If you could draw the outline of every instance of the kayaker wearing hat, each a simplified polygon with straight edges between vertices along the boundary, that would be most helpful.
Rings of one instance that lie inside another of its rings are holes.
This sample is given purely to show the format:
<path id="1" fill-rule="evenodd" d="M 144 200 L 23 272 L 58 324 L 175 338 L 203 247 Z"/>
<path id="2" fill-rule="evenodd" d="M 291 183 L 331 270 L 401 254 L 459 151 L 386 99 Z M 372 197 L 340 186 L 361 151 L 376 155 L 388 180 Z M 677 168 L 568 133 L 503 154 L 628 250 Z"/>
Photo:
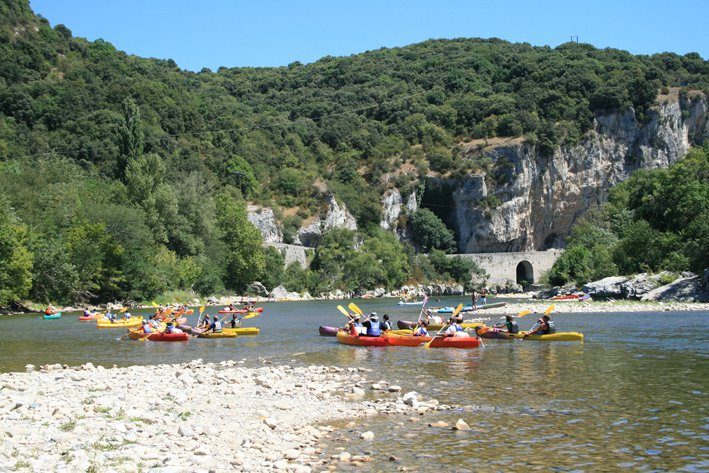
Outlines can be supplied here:
<path id="1" fill-rule="evenodd" d="M 379 321 L 378 315 L 376 312 L 372 312 L 368 318 L 369 320 L 366 321 L 361 325 L 366 328 L 366 336 L 377 337 L 382 335 L 382 329 L 381 324 Z"/>
<path id="2" fill-rule="evenodd" d="M 500 322 L 494 325 L 495 329 L 496 328 L 506 329 L 507 332 L 513 334 L 519 333 L 519 327 L 517 323 L 512 315 L 509 315 L 501 317 Z"/>
<path id="3" fill-rule="evenodd" d="M 544 314 L 534 325 L 530 330 L 525 336 L 534 335 L 543 335 L 557 333 L 553 322 L 547 314 Z"/>
<path id="4" fill-rule="evenodd" d="M 469 337 L 469 334 L 465 332 L 461 325 L 462 317 L 451 317 L 449 320 L 449 325 L 444 334 L 447 337 L 458 337 L 460 338 Z"/>

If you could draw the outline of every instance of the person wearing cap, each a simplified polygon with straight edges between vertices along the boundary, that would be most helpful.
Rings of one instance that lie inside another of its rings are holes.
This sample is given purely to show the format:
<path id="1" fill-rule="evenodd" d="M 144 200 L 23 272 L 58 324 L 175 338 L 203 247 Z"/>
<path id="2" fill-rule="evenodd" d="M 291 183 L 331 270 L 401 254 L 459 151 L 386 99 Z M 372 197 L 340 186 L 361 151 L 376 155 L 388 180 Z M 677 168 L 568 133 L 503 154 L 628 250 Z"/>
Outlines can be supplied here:
<path id="1" fill-rule="evenodd" d="M 427 322 L 430 324 L 440 324 L 443 322 L 442 318 L 438 315 L 433 313 L 430 309 L 426 309 L 425 314 L 426 314 Z"/>
<path id="2" fill-rule="evenodd" d="M 547 314 L 544 314 L 524 336 L 535 335 L 543 335 L 557 333 L 553 322 Z"/>
<path id="3" fill-rule="evenodd" d="M 458 337 L 460 338 L 469 337 L 469 333 L 465 332 L 461 324 L 462 320 L 462 317 L 450 317 L 448 327 L 443 334 L 447 337 Z"/>
<path id="4" fill-rule="evenodd" d="M 509 315 L 501 317 L 500 322 L 494 325 L 495 328 L 506 329 L 506 332 L 513 334 L 519 333 L 519 327 L 517 323 L 512 315 Z"/>
<path id="5" fill-rule="evenodd" d="M 391 324 L 389 321 L 389 316 L 388 314 L 384 314 L 383 316 L 383 320 L 381 324 L 382 331 L 388 331 L 392 329 Z"/>
<path id="6" fill-rule="evenodd" d="M 363 335 L 365 330 L 363 326 L 360 322 L 360 318 L 357 314 L 352 314 L 350 320 L 347 325 L 347 329 L 352 336 L 356 336 Z"/>
<path id="7" fill-rule="evenodd" d="M 377 337 L 382 335 L 382 326 L 379 320 L 377 312 L 372 312 L 367 320 L 362 325 L 366 330 L 366 336 Z"/>

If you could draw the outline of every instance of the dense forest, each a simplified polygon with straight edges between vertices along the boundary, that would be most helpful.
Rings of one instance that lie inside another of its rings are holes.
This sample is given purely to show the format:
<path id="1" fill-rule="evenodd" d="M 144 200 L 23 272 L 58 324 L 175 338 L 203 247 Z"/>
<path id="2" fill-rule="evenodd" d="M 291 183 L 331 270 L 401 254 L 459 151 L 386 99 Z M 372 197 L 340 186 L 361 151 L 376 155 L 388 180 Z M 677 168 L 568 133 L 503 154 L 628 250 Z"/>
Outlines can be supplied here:
<path id="1" fill-rule="evenodd" d="M 60 302 L 150 298 L 170 290 L 187 289 L 202 294 L 244 289 L 256 279 L 270 287 L 283 283 L 290 289 L 320 292 L 338 287 L 351 290 L 377 286 L 393 287 L 409 280 L 466 279 L 473 268 L 441 255 L 452 248 L 452 237 L 434 215 L 422 210 L 399 223 L 413 227 L 415 248 L 432 252 L 426 257 L 379 228 L 381 193 L 394 186 L 408 194 L 428 172 L 456 175 L 482 170 L 494 174 L 496 164 L 482 156 L 462 156 L 457 143 L 473 138 L 520 136 L 547 151 L 560 144 L 576 142 L 592 125 L 594 114 L 633 107 L 640 121 L 662 88 L 676 86 L 709 91 L 709 63 L 695 53 L 636 56 L 624 51 L 571 43 L 554 48 L 509 43 L 498 39 L 434 40 L 406 47 L 372 51 L 348 57 L 326 57 L 308 66 L 296 62 L 284 67 L 183 71 L 171 60 L 144 59 L 123 53 L 106 41 L 75 38 L 65 25 L 52 25 L 31 11 L 27 0 L 3 0 L 0 9 L 0 304 L 19 299 Z M 247 201 L 273 207 L 287 235 L 322 207 L 323 186 L 345 202 L 358 221 L 359 232 L 336 231 L 323 237 L 310 270 L 282 266 L 282 257 L 274 250 L 262 249 L 259 232 L 245 219 Z"/>

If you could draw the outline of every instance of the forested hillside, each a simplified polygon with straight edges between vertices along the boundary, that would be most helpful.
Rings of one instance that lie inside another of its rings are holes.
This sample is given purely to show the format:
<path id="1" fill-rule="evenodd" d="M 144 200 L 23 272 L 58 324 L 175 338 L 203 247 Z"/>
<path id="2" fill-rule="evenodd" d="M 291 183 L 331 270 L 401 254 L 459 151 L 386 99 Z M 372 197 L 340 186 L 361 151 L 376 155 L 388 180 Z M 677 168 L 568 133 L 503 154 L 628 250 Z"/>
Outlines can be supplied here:
<path id="1" fill-rule="evenodd" d="M 279 68 L 240 68 L 194 73 L 180 70 L 172 60 L 143 59 L 120 52 L 108 42 L 74 38 L 66 25 L 52 25 L 32 13 L 26 0 L 3 0 L 0 4 L 0 278 L 0 302 L 27 297 L 43 301 L 141 299 L 172 289 L 184 288 L 207 294 L 224 289 L 242 290 L 255 278 L 310 291 L 400 284 L 408 279 L 444 278 L 460 271 L 439 258 L 424 262 L 380 227 L 382 191 L 393 186 L 408 192 L 428 173 L 464 174 L 474 170 L 495 171 L 492 161 L 460 153 L 457 143 L 474 138 L 518 135 L 548 151 L 561 143 L 575 143 L 591 127 L 594 114 L 633 107 L 641 120 L 661 89 L 672 86 L 709 91 L 709 64 L 697 54 L 639 56 L 572 43 L 553 48 L 478 39 L 435 40 L 401 48 L 377 50 L 343 58 L 326 57 L 310 65 L 295 63 Z M 313 273 L 304 274 L 294 267 L 283 273 L 278 254 L 260 249 L 260 236 L 245 218 L 245 200 L 273 207 L 283 225 L 292 227 L 319 210 L 325 188 L 347 204 L 359 223 L 360 235 L 339 234 L 324 239 L 323 248 L 364 240 L 361 264 L 327 251 L 317 253 Z M 380 268 L 369 261 L 395 262 Z"/>

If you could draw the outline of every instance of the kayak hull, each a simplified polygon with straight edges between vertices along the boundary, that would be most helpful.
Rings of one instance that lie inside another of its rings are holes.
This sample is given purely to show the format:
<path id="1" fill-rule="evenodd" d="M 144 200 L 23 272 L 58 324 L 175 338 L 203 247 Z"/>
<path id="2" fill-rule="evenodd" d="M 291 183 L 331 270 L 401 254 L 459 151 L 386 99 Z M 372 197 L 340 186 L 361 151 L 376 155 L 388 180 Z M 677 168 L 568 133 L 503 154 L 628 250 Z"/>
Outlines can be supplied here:
<path id="1" fill-rule="evenodd" d="M 584 334 L 577 332 L 556 332 L 558 333 L 543 335 L 532 335 L 525 337 L 524 333 L 512 334 L 512 337 L 516 339 L 521 339 L 531 341 L 584 341 Z"/>
<path id="2" fill-rule="evenodd" d="M 101 329 L 124 328 L 132 328 L 139 327 L 142 323 L 142 317 L 132 317 L 131 319 L 125 320 L 118 320 L 113 323 L 108 320 L 104 318 L 96 319 L 97 324 L 97 328 Z"/>
<path id="3" fill-rule="evenodd" d="M 339 331 L 336 335 L 338 343 L 355 346 L 361 346 L 384 347 L 389 345 L 387 338 L 383 336 L 379 337 L 353 336 L 347 333 Z"/>
<path id="4" fill-rule="evenodd" d="M 238 335 L 234 332 L 229 332 L 223 331 L 221 332 L 204 332 L 199 334 L 198 337 L 201 338 L 234 338 Z"/>
<path id="5" fill-rule="evenodd" d="M 246 309 L 239 309 L 233 310 L 223 309 L 218 311 L 219 314 L 246 314 L 250 312 L 262 313 L 264 308 L 260 307 L 254 309 L 250 311 Z"/>
<path id="6" fill-rule="evenodd" d="M 398 327 L 403 330 L 407 329 L 411 329 L 417 324 L 414 322 L 400 320 L 396 322 Z M 479 322 L 466 322 L 461 324 L 463 329 L 475 329 L 476 327 L 484 325 L 483 323 Z M 446 325 L 444 324 L 429 324 L 426 328 L 430 331 L 437 331 Z"/>
<path id="7" fill-rule="evenodd" d="M 417 347 L 431 340 L 431 337 L 412 336 L 411 334 L 403 335 L 396 333 L 387 332 L 386 337 L 388 342 L 390 346 L 402 346 Z"/>
<path id="8" fill-rule="evenodd" d="M 399 306 L 421 306 L 423 305 L 423 301 L 409 302 L 398 301 L 397 304 Z"/>
<path id="9" fill-rule="evenodd" d="M 470 305 L 464 306 L 460 312 L 474 312 L 482 310 L 497 308 L 505 307 L 507 304 L 507 302 L 497 302 L 484 305 L 478 305 L 475 309 Z M 450 306 L 448 307 L 432 308 L 432 312 L 442 314 L 449 314 L 454 312 L 455 308 Z"/>
<path id="10" fill-rule="evenodd" d="M 336 336 L 339 330 L 337 327 L 327 326 L 319 326 L 319 334 L 322 336 L 330 336 L 332 337 Z"/>
<path id="11" fill-rule="evenodd" d="M 146 334 L 141 330 L 130 330 L 129 338 L 133 340 L 137 340 L 145 338 L 150 341 L 173 342 L 184 342 L 189 340 L 189 335 L 186 333 L 166 333 L 156 332 L 152 333 L 146 337 Z"/>
<path id="12" fill-rule="evenodd" d="M 481 343 L 477 337 L 436 337 L 428 344 L 429 348 L 449 348 L 470 349 L 479 347 Z"/>
<path id="13" fill-rule="evenodd" d="M 509 340 L 514 340 L 514 334 L 510 334 L 506 332 L 501 332 L 488 330 L 486 331 L 479 331 L 475 333 L 480 337 L 486 339 Z"/>
<path id="14" fill-rule="evenodd" d="M 261 330 L 257 327 L 236 327 L 234 328 L 224 328 L 222 333 L 233 333 L 238 336 L 251 335 L 258 335 Z"/>
<path id="15" fill-rule="evenodd" d="M 53 320 L 60 319 L 62 315 L 61 311 L 57 313 L 53 314 L 46 315 L 48 314 L 43 315 L 43 319 L 48 320 Z"/>

